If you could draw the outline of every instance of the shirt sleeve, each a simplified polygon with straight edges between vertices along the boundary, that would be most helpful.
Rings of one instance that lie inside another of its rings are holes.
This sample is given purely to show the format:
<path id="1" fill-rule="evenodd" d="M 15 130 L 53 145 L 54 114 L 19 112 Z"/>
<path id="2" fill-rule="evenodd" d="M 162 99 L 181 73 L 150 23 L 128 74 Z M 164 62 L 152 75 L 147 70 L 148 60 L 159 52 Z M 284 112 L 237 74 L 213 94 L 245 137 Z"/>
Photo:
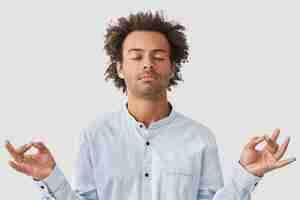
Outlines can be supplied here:
<path id="1" fill-rule="evenodd" d="M 46 178 L 41 181 L 34 181 L 38 187 L 40 191 L 42 196 L 41 200 L 98 200 L 97 190 L 93 178 L 93 173 L 92 167 L 88 145 L 86 138 L 85 132 L 81 132 L 79 140 L 79 151 L 78 151 L 75 163 L 75 174 L 73 178 L 73 190 L 70 184 L 67 180 L 62 171 L 57 164 L 55 166 L 51 174 Z"/>
<path id="2" fill-rule="evenodd" d="M 223 177 L 219 159 L 217 145 L 214 137 L 212 134 L 211 143 L 206 149 L 202 158 L 202 165 L 200 183 L 199 188 L 197 192 L 197 200 L 251 200 L 251 193 L 261 178 L 254 175 L 249 172 L 245 169 L 237 162 L 234 168 L 232 176 L 226 185 L 224 185 Z"/>
<path id="3" fill-rule="evenodd" d="M 204 198 L 199 198 L 199 200 L 250 200 L 251 198 L 251 193 L 255 188 L 261 178 L 253 175 L 247 171 L 238 163 L 234 168 L 234 172 L 229 182 L 217 191 L 212 191 L 209 196 L 204 197 L 204 196 L 200 194 L 199 196 Z"/>

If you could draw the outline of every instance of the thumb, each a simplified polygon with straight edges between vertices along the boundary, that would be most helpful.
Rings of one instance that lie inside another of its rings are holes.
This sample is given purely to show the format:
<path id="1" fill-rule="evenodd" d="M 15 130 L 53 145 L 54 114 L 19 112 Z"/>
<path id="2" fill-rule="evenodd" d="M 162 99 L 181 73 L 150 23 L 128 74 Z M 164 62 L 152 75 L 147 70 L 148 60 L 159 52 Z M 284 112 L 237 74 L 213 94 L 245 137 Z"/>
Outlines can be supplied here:
<path id="1" fill-rule="evenodd" d="M 41 142 L 31 142 L 30 144 L 35 148 L 39 150 L 39 152 L 44 153 L 48 153 L 49 151 L 47 147 Z"/>
<path id="2" fill-rule="evenodd" d="M 264 137 L 254 137 L 248 142 L 250 143 L 246 144 L 245 148 L 248 149 L 254 150 L 257 145 L 263 141 L 264 141 Z"/>

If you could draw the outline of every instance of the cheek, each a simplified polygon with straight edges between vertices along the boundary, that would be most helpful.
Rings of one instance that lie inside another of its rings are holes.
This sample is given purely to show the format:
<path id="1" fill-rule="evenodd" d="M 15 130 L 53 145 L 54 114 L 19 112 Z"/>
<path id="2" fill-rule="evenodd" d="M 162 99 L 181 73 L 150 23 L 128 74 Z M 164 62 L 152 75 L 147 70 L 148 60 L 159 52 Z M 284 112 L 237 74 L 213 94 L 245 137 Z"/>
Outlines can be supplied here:
<path id="1" fill-rule="evenodd" d="M 134 77 L 137 72 L 139 68 L 139 65 L 135 62 L 129 61 L 127 61 L 123 63 L 123 73 L 128 77 Z"/>
<path id="2" fill-rule="evenodd" d="M 172 71 L 171 65 L 169 63 L 165 64 L 167 63 L 159 65 L 158 65 L 156 69 L 156 72 L 162 75 L 163 76 L 168 76 Z"/>
<path id="3" fill-rule="evenodd" d="M 134 80 L 134 81 L 138 79 L 138 75 L 136 71 L 136 70 L 131 69 L 129 70 L 125 70 L 124 72 L 125 80 L 126 82 L 130 82 Z"/>

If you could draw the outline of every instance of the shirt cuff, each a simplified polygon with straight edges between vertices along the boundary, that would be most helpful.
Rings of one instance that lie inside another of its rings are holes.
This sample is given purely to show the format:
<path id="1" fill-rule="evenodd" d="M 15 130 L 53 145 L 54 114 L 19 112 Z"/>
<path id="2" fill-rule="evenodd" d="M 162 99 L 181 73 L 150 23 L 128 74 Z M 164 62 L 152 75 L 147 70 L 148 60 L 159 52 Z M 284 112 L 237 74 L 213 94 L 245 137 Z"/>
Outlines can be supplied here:
<path id="1" fill-rule="evenodd" d="M 57 164 L 56 164 L 53 170 L 49 176 L 44 179 L 40 181 L 38 181 L 34 180 L 34 182 L 39 188 L 43 196 L 53 196 L 53 195 L 64 182 L 66 182 L 66 179 L 64 175 L 60 169 Z"/>
<path id="2" fill-rule="evenodd" d="M 233 176 L 235 180 L 235 181 L 238 185 L 238 186 L 244 190 L 251 192 L 253 191 L 259 182 L 262 178 L 263 177 L 260 177 L 256 176 L 249 172 L 242 166 L 238 163 L 235 170 L 234 171 Z"/>

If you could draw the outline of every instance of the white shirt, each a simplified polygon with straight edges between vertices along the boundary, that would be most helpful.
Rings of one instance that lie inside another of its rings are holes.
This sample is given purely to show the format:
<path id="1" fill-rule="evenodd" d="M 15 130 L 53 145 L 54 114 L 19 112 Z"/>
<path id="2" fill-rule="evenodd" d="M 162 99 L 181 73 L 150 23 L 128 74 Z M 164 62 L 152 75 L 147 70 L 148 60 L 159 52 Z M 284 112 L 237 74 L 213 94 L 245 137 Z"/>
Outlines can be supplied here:
<path id="1" fill-rule="evenodd" d="M 224 186 L 215 137 L 213 133 L 205 126 L 175 111 L 172 105 L 170 114 L 166 117 L 150 124 L 146 129 L 144 124 L 139 122 L 128 112 L 126 103 L 117 111 L 99 115 L 96 120 L 80 133 L 80 143 L 75 166 L 75 172 L 71 187 L 57 163 L 51 175 L 42 181 L 35 181 L 42 193 L 42 199 L 71 200 L 196 200 L 249 200 L 251 192 L 261 178 L 251 174 L 237 163 L 234 169 L 234 173 L 228 184 Z"/>

